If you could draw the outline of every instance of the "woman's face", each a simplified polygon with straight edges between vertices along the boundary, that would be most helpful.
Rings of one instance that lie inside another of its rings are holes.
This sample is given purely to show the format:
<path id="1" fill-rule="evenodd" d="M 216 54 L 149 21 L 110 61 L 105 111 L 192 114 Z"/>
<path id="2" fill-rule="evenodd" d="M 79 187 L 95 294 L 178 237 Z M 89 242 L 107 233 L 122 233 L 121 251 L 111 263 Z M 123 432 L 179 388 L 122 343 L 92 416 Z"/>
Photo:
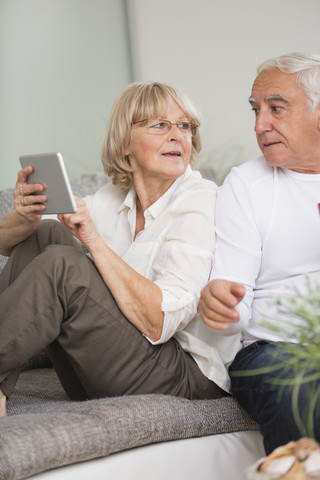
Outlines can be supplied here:
<path id="1" fill-rule="evenodd" d="M 139 177 L 146 182 L 150 181 L 155 182 L 172 182 L 185 171 L 189 163 L 192 149 L 192 137 L 179 129 L 174 124 L 167 133 L 158 133 L 157 125 L 164 120 L 168 120 L 172 123 L 183 122 L 191 122 L 176 102 L 172 101 L 167 114 L 164 117 L 148 119 L 147 124 L 141 123 L 134 124 L 132 130 L 130 144 L 125 153 L 129 158 L 130 164 L 133 168 L 133 175 L 135 183 Z M 150 128 L 150 125 L 155 125 L 155 128 Z"/>

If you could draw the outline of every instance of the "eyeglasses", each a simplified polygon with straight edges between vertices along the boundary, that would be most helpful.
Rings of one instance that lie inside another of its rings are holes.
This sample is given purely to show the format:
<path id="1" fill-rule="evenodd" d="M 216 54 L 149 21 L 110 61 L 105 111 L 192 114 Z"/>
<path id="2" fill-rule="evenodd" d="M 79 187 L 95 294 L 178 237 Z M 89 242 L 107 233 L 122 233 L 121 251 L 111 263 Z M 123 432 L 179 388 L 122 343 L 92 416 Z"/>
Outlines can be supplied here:
<path id="1" fill-rule="evenodd" d="M 174 124 L 177 127 L 182 137 L 189 137 L 194 136 L 199 125 L 191 123 L 185 122 L 179 122 L 173 123 L 168 120 L 164 120 L 158 121 L 144 119 L 133 123 L 134 124 L 142 123 L 144 122 L 148 122 L 147 125 L 148 132 L 152 134 L 160 135 L 168 133 L 171 129 Z"/>

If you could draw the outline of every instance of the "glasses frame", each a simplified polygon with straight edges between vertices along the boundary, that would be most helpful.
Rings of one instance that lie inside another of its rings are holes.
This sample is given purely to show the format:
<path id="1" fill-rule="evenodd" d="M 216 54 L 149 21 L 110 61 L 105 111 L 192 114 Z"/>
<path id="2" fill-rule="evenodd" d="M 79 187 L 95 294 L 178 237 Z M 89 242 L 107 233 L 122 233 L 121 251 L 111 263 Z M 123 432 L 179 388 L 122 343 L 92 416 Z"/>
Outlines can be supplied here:
<path id="1" fill-rule="evenodd" d="M 156 135 L 163 135 L 170 132 L 172 126 L 176 126 L 182 136 L 186 137 L 190 136 L 193 137 L 196 135 L 197 129 L 199 126 L 199 124 L 192 123 L 188 122 L 184 122 L 182 121 L 173 123 L 168 120 L 160 120 L 156 123 L 164 123 L 168 125 L 170 125 L 168 130 L 164 132 L 165 131 L 157 131 L 159 132 L 153 131 L 149 131 L 149 133 Z M 189 132 L 184 132 L 180 130 L 178 126 L 180 124 L 187 124 L 189 127 L 190 125 L 191 133 L 190 135 Z M 143 119 L 143 120 L 132 122 L 132 125 L 150 121 L 148 120 L 150 119 Z M 183 135 L 183 133 L 187 133 L 187 135 Z"/>

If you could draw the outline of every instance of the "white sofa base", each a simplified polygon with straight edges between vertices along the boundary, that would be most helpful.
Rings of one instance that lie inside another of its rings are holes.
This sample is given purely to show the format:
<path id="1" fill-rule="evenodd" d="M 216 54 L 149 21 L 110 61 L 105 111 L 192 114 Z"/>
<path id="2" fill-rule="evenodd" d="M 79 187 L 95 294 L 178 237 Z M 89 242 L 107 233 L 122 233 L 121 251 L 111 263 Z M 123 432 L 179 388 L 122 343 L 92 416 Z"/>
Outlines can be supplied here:
<path id="1" fill-rule="evenodd" d="M 99 480 L 151 480 L 194 480 L 198 478 L 202 480 L 246 480 L 245 468 L 265 455 L 261 435 L 258 431 L 246 431 L 212 435 L 206 437 L 192 438 L 149 445 L 113 454 L 109 456 L 63 467 L 32 476 L 31 480 L 86 480 L 90 479 Z"/>

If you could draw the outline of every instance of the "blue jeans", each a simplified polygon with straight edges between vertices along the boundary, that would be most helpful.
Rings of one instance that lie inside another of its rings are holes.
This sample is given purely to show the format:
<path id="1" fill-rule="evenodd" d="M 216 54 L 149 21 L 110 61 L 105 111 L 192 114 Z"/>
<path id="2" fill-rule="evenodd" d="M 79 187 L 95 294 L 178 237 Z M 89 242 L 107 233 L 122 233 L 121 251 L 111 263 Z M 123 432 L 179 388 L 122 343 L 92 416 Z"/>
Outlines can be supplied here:
<path id="1" fill-rule="evenodd" d="M 263 437 L 265 450 L 267 455 L 277 447 L 285 444 L 290 441 L 298 439 L 303 436 L 313 436 L 319 443 L 320 439 L 320 401 L 318 396 L 316 403 L 317 405 L 311 418 L 311 430 L 307 420 L 306 409 L 309 398 L 316 398 L 315 390 L 319 396 L 320 385 L 319 377 L 316 384 L 305 383 L 301 385 L 297 397 L 292 386 L 281 386 L 278 381 L 294 378 L 294 373 L 290 368 L 286 369 L 280 368 L 268 373 L 248 374 L 248 370 L 259 369 L 281 363 L 285 365 L 290 358 L 290 354 L 281 348 L 282 343 L 276 344 L 259 341 L 250 345 L 239 352 L 229 369 L 233 395 L 244 408 L 258 423 Z M 296 397 L 300 419 L 294 416 L 292 405 Z"/>

